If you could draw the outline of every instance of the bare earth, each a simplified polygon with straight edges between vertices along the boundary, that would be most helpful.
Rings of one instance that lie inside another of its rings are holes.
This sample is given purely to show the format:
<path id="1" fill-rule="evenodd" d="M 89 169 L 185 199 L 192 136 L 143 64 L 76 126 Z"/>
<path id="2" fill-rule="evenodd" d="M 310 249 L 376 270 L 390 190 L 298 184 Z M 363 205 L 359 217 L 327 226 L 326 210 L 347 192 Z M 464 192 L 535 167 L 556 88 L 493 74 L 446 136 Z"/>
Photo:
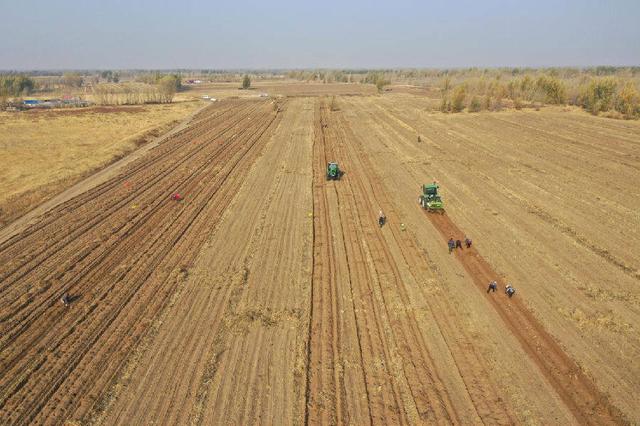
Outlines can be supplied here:
<path id="1" fill-rule="evenodd" d="M 117 173 L 54 206 L 0 241 L 0 424 L 124 424 L 620 424 L 640 422 L 640 364 L 640 254 L 636 248 L 640 235 L 640 124 L 554 109 L 449 115 L 428 112 L 429 98 L 392 93 L 378 96 L 298 97 L 287 99 L 231 99 L 214 103 L 195 116 L 189 125 L 122 166 Z M 427 214 L 416 203 L 421 184 L 437 179 L 447 207 L 445 215 Z M 446 240 L 469 235 L 474 247 L 448 254 Z M 325 181 L 326 161 L 337 161 L 346 172 L 340 181 Z M 512 300 L 502 292 L 507 281 L 517 288 Z M 376 217 L 383 208 L 389 221 L 380 229 Z M 485 292 L 491 279 L 499 280 L 498 293 Z M 72 304 L 65 308 L 58 299 L 67 291 Z M 181 202 L 169 198 L 175 191 L 185 196 Z"/>

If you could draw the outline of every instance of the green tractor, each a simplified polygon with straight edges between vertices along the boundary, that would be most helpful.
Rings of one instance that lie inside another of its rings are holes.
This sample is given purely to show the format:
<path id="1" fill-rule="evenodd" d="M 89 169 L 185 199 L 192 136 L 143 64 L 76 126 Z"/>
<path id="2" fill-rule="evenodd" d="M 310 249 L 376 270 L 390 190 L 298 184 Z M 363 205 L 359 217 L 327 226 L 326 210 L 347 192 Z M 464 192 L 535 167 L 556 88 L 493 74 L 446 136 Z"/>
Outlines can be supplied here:
<path id="1" fill-rule="evenodd" d="M 339 180 L 342 174 L 342 172 L 339 168 L 338 164 L 334 162 L 331 162 L 327 164 L 327 168 L 326 173 L 327 180 Z"/>
<path id="2" fill-rule="evenodd" d="M 438 192 L 439 186 L 435 182 L 431 184 L 427 184 L 422 186 L 422 194 L 419 198 L 418 201 L 422 208 L 430 212 L 437 212 L 443 214 L 444 212 L 444 204 Z"/>

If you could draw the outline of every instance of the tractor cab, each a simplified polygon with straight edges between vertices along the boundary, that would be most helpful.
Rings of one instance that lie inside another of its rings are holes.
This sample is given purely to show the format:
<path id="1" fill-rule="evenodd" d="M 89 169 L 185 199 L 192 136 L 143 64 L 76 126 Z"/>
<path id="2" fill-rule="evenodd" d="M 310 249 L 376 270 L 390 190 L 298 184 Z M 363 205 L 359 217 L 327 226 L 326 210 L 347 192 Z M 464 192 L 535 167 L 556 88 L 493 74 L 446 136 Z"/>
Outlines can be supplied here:
<path id="1" fill-rule="evenodd" d="M 333 162 L 328 162 L 327 167 L 326 174 L 327 180 L 339 180 L 340 178 L 341 172 L 337 163 Z"/>
<path id="2" fill-rule="evenodd" d="M 438 195 L 438 190 L 439 186 L 434 182 L 435 183 L 423 185 L 423 196 L 427 198 L 432 198 Z"/>
<path id="3" fill-rule="evenodd" d="M 431 184 L 426 184 L 422 186 L 422 193 L 419 198 L 418 201 L 422 208 L 431 212 L 437 212 L 444 213 L 444 204 L 441 197 L 438 193 L 439 186 L 435 182 Z"/>

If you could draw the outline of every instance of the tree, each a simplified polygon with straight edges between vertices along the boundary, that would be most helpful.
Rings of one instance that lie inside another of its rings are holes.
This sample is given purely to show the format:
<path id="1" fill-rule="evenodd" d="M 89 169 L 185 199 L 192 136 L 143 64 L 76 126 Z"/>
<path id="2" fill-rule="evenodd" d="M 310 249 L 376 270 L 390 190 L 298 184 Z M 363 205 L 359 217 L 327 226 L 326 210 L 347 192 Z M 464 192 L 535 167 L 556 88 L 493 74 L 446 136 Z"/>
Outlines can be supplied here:
<path id="1" fill-rule="evenodd" d="M 167 75 L 158 80 L 158 88 L 160 92 L 161 102 L 165 102 L 168 103 L 172 102 L 174 96 L 177 90 L 180 85 L 180 80 L 178 76 L 174 75 Z"/>
<path id="2" fill-rule="evenodd" d="M 17 96 L 28 95 L 34 90 L 35 86 L 34 80 L 24 75 L 10 75 L 2 78 L 0 75 L 0 87 L 5 96 Z"/>
<path id="3" fill-rule="evenodd" d="M 82 86 L 83 78 L 80 74 L 76 73 L 65 73 L 62 78 L 62 82 L 65 86 L 70 87 L 80 87 Z"/>
<path id="4" fill-rule="evenodd" d="M 592 113 L 597 115 L 601 111 L 609 111 L 613 105 L 617 87 L 617 81 L 612 77 L 602 77 L 598 78 L 592 79 L 587 87 L 583 88 L 581 98 L 581 102 L 583 107 Z"/>
<path id="5" fill-rule="evenodd" d="M 384 86 L 388 85 L 390 83 L 387 79 L 386 81 L 380 74 L 379 78 L 376 79 L 375 84 L 378 91 L 378 92 L 382 92 L 384 88 Z"/>
<path id="6" fill-rule="evenodd" d="M 250 88 L 251 84 L 251 80 L 249 76 L 247 75 L 245 75 L 242 82 L 242 88 L 246 90 Z"/>

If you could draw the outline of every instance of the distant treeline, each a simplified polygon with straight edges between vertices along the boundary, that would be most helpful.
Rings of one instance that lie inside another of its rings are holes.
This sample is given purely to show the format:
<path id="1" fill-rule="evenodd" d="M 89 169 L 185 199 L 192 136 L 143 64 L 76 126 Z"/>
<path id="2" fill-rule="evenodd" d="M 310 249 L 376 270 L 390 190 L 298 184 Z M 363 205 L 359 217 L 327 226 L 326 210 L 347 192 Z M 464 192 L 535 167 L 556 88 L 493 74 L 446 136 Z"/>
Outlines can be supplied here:
<path id="1" fill-rule="evenodd" d="M 33 79 L 23 75 L 4 75 L 0 77 L 0 97 L 13 97 L 20 96 L 24 94 L 29 95 L 35 88 L 35 83 Z"/>
<path id="2" fill-rule="evenodd" d="M 174 96 L 177 91 L 181 89 L 181 76 L 177 74 L 165 75 L 158 73 L 151 73 L 138 76 L 136 82 L 120 83 L 104 83 L 98 84 L 93 87 L 93 94 L 95 102 L 102 105 L 129 105 L 153 103 L 168 103 L 172 102 Z"/>
<path id="3" fill-rule="evenodd" d="M 602 113 L 615 118 L 640 118 L 640 68 L 636 67 L 619 68 L 611 67 L 596 67 L 582 70 L 570 69 L 532 69 L 508 72 L 497 70 L 488 72 L 473 70 L 463 72 L 442 74 L 423 83 L 439 91 L 441 99 L 440 109 L 444 112 L 460 112 L 466 109 L 470 112 L 485 110 L 499 110 L 508 104 L 518 109 L 525 107 L 538 107 L 546 104 L 579 106 L 595 115 Z"/>
<path id="4" fill-rule="evenodd" d="M 5 106 L 10 98 L 20 98 L 32 95 L 56 95 L 61 93 L 72 93 L 76 95 L 80 92 L 84 94 L 93 96 L 95 103 L 106 105 L 119 104 L 166 103 L 172 101 L 176 92 L 182 89 L 182 77 L 179 73 L 165 74 L 157 71 L 141 72 L 134 75 L 126 74 L 127 82 L 122 82 L 123 74 L 119 71 L 104 70 L 100 72 L 87 75 L 80 72 L 65 72 L 59 75 L 35 75 L 35 71 L 28 74 L 8 73 L 0 74 L 0 106 Z"/>

